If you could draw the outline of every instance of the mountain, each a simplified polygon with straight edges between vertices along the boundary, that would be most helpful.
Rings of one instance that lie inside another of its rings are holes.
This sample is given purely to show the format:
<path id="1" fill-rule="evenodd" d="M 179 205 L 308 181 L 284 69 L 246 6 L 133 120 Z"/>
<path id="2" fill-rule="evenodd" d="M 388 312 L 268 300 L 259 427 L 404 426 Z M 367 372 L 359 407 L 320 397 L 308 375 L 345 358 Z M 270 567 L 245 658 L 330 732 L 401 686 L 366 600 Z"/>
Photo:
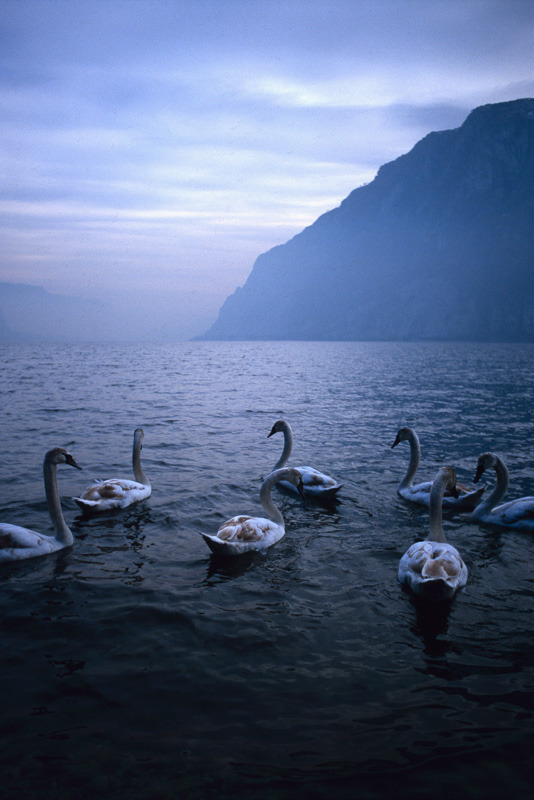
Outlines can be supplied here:
<path id="1" fill-rule="evenodd" d="M 55 342 L 86 341 L 95 338 L 95 332 L 104 328 L 106 323 L 105 308 L 94 301 L 49 293 L 43 287 L 27 284 L 0 282 L 0 342 Z"/>
<path id="2" fill-rule="evenodd" d="M 21 340 L 7 325 L 4 318 L 0 311 L 0 343 L 13 342 Z"/>
<path id="3" fill-rule="evenodd" d="M 200 328 L 199 316 L 205 320 L 210 319 L 203 309 L 199 310 L 191 293 L 165 290 L 139 291 L 109 287 L 104 297 L 86 297 L 51 293 L 41 286 L 30 284 L 0 282 L 0 343 L 15 342 L 38 343 L 90 343 L 173 342 L 185 340 Z"/>
<path id="4" fill-rule="evenodd" d="M 226 299 L 215 322 L 202 339 L 399 340 L 432 340 L 534 341 L 534 98 L 476 107 L 458 129 L 429 133 L 406 154 L 380 168 L 373 182 L 354 190 L 336 209 L 330 210 L 284 245 L 278 246 L 258 257 L 245 284 Z"/>

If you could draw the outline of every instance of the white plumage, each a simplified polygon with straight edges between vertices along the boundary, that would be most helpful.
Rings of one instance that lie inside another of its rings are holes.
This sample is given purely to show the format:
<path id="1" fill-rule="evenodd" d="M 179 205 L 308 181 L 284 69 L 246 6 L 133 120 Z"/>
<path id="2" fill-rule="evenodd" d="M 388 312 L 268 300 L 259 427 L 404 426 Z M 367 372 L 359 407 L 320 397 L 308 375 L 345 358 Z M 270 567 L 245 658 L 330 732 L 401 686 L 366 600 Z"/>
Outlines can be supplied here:
<path id="1" fill-rule="evenodd" d="M 302 475 L 303 488 L 305 497 L 317 499 L 330 500 L 335 498 L 342 485 L 333 478 L 309 466 L 297 466 L 296 468 Z M 275 466 L 274 469 L 282 468 L 287 462 L 291 454 L 293 439 L 291 427 L 285 420 L 278 420 L 273 426 L 267 438 L 279 432 L 283 433 L 284 439 L 284 445 L 282 454 Z M 285 488 L 295 492 L 295 488 L 292 484 L 282 481 L 281 483 Z"/>
<path id="2" fill-rule="evenodd" d="M 428 481 L 415 484 L 413 482 L 420 460 L 421 451 L 419 439 L 415 431 L 408 427 L 403 427 L 398 430 L 392 449 L 402 441 L 408 441 L 410 446 L 410 459 L 407 471 L 405 475 L 398 485 L 397 492 L 401 497 L 412 502 L 429 507 L 432 482 Z M 484 485 L 473 491 L 461 485 L 456 487 L 458 493 L 455 497 L 446 489 L 442 502 L 443 508 L 461 511 L 469 511 L 474 508 L 485 490 Z"/>
<path id="3" fill-rule="evenodd" d="M 89 514 L 121 508 L 125 508 L 132 504 L 151 496 L 151 485 L 142 468 L 140 458 L 144 436 L 144 431 L 138 427 L 134 432 L 132 463 L 135 480 L 125 479 L 109 479 L 96 481 L 84 491 L 80 497 L 73 497 L 74 500 L 85 514 Z"/>
<path id="4" fill-rule="evenodd" d="M 55 536 L 45 535 L 23 527 L 6 523 L 0 523 L 0 563 L 6 563 L 48 554 L 73 545 L 73 535 L 64 520 L 62 512 L 57 481 L 57 464 L 66 464 L 81 469 L 69 452 L 63 448 L 54 448 L 46 453 L 43 465 L 44 484 L 49 513 L 55 532 Z"/>
<path id="5" fill-rule="evenodd" d="M 472 521 L 534 533 L 534 497 L 528 496 L 500 504 L 506 493 L 509 485 L 509 472 L 502 458 L 490 451 L 479 456 L 475 478 L 475 484 L 479 480 L 486 470 L 493 468 L 496 474 L 496 484 L 492 492 L 476 507 L 471 516 Z"/>
<path id="6" fill-rule="evenodd" d="M 260 491 L 260 501 L 269 518 L 244 516 L 235 516 L 225 522 L 219 529 L 216 535 L 201 533 L 208 546 L 215 554 L 235 556 L 251 551 L 264 550 L 279 541 L 285 535 L 285 525 L 282 515 L 273 502 L 271 496 L 271 489 L 274 484 L 283 480 L 288 481 L 302 493 L 302 478 L 298 470 L 291 468 L 284 468 L 273 471 L 264 481 Z"/>
<path id="7" fill-rule="evenodd" d="M 399 565 L 398 578 L 401 583 L 408 585 L 416 595 L 435 600 L 452 598 L 457 591 L 467 583 L 468 571 L 457 549 L 447 542 L 442 525 L 442 501 L 444 492 L 448 490 L 454 494 L 456 479 L 455 471 L 449 467 L 443 467 L 438 472 L 432 486 L 430 497 L 430 533 L 426 540 L 414 543 L 401 558 Z"/>

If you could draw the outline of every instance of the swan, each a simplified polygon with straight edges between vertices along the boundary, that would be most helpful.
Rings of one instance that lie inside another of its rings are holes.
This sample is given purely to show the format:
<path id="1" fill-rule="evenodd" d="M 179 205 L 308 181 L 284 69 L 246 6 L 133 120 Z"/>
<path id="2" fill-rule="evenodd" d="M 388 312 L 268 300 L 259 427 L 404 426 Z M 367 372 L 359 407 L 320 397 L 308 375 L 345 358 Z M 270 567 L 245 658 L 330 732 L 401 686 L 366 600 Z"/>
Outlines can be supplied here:
<path id="1" fill-rule="evenodd" d="M 143 429 L 137 428 L 134 432 L 132 461 L 135 480 L 123 479 L 109 479 L 102 481 L 97 481 L 86 489 L 81 496 L 73 498 L 83 512 L 87 514 L 121 508 L 125 508 L 132 504 L 149 497 L 152 491 L 150 483 L 142 468 L 140 457 L 144 435 Z"/>
<path id="2" fill-rule="evenodd" d="M 304 492 L 304 497 L 309 498 L 322 499 L 326 500 L 335 498 L 338 491 L 343 487 L 335 479 L 318 471 L 312 467 L 306 466 L 299 466 L 295 468 L 301 473 Z M 282 453 L 274 468 L 275 470 L 283 467 L 289 459 L 292 449 L 293 440 L 291 427 L 285 420 L 278 420 L 273 426 L 267 438 L 281 431 L 284 437 L 284 445 Z M 295 492 L 295 487 L 290 483 L 284 481 L 280 483 L 285 488 Z"/>
<path id="3" fill-rule="evenodd" d="M 405 499 L 428 507 L 430 503 L 431 481 L 413 484 L 413 480 L 419 465 L 421 452 L 419 439 L 415 431 L 408 427 L 401 427 L 398 431 L 394 443 L 390 446 L 393 450 L 401 441 L 408 441 L 410 446 L 410 459 L 407 471 L 404 477 L 400 482 L 396 492 Z M 456 488 L 458 493 L 455 497 L 446 488 L 442 503 L 444 509 L 454 509 L 458 511 L 468 511 L 473 510 L 485 490 L 484 485 L 473 491 L 459 484 Z"/>
<path id="4" fill-rule="evenodd" d="M 503 460 L 496 453 L 488 452 L 478 456 L 477 469 L 474 480 L 476 484 L 486 470 L 493 468 L 496 474 L 496 484 L 493 490 L 473 511 L 471 517 L 473 521 L 530 532 L 534 532 L 534 497 L 530 496 L 520 498 L 498 505 L 505 495 L 509 485 L 509 472 Z"/>
<path id="5" fill-rule="evenodd" d="M 442 524 L 442 503 L 444 492 L 448 491 L 454 494 L 456 478 L 454 470 L 450 467 L 443 467 L 438 471 L 430 493 L 430 533 L 426 540 L 415 542 L 402 557 L 399 564 L 398 577 L 400 582 L 409 586 L 416 595 L 436 599 L 450 599 L 467 581 L 468 571 L 457 549 L 447 543 Z"/>
<path id="6" fill-rule="evenodd" d="M 283 517 L 279 510 L 274 504 L 271 497 L 271 490 L 273 485 L 283 480 L 291 483 L 302 495 L 302 477 L 299 471 L 293 468 L 275 469 L 264 481 L 260 490 L 260 501 L 269 518 L 244 516 L 246 515 L 235 516 L 225 522 L 219 529 L 216 535 L 211 535 L 200 532 L 209 547 L 215 554 L 235 556 L 250 551 L 264 550 L 274 544 L 285 535 L 285 527 Z"/>
<path id="7" fill-rule="evenodd" d="M 82 469 L 66 449 L 60 447 L 49 450 L 45 455 L 43 468 L 45 491 L 49 513 L 55 532 L 55 536 L 45 535 L 20 526 L 0 522 L 0 563 L 4 563 L 26 559 L 47 554 L 69 547 L 73 544 L 73 535 L 64 520 L 61 507 L 57 479 L 57 464 L 67 464 L 78 469 Z"/>

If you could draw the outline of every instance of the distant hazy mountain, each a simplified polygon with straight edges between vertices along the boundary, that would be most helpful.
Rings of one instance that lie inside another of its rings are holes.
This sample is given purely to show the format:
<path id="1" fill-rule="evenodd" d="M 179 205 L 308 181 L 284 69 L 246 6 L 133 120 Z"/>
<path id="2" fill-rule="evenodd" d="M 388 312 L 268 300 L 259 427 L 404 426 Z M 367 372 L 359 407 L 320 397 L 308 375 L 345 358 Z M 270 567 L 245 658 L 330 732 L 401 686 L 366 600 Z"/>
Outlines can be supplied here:
<path id="1" fill-rule="evenodd" d="M 101 299 L 51 293 L 41 286 L 27 284 L 0 282 L 0 342 L 96 343 L 131 342 L 175 342 L 191 336 L 191 328 L 198 331 L 199 312 L 187 298 L 180 304 L 181 297 L 171 292 L 122 292 L 110 287 L 107 296 Z"/>
<path id="2" fill-rule="evenodd" d="M 95 336 L 94 332 L 104 327 L 105 316 L 102 307 L 98 303 L 80 298 L 53 294 L 46 291 L 43 287 L 25 284 L 1 282 L 0 287 L 0 342 L 56 342 L 85 341 Z"/>
<path id="3" fill-rule="evenodd" d="M 337 208 L 325 214 L 290 241 L 259 256 L 246 283 L 224 302 L 217 320 L 202 339 L 479 340 L 534 340 L 534 98 L 477 107 L 459 129 L 429 133 L 407 154 L 381 167 L 372 183 L 354 190 Z"/>
<path id="4" fill-rule="evenodd" d="M 16 333 L 10 330 L 10 329 L 6 323 L 0 311 L 0 343 L 7 342 L 12 342 L 20 340 Z"/>

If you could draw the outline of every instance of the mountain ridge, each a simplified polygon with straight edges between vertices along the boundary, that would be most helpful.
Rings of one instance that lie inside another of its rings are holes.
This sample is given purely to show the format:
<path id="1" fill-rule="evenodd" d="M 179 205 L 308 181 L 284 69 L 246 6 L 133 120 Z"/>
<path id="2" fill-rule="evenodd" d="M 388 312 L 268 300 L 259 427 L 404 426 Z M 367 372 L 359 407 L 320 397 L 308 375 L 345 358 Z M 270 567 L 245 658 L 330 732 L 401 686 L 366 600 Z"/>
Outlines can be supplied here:
<path id="1" fill-rule="evenodd" d="M 466 339 L 496 341 L 533 341 L 534 333 L 534 99 L 526 98 L 474 108 L 459 128 L 428 133 L 409 152 L 380 167 L 373 182 L 353 190 L 337 208 L 328 211 L 286 243 L 259 255 L 245 284 L 227 298 L 210 330 L 198 339 L 338 339 L 349 340 Z"/>

